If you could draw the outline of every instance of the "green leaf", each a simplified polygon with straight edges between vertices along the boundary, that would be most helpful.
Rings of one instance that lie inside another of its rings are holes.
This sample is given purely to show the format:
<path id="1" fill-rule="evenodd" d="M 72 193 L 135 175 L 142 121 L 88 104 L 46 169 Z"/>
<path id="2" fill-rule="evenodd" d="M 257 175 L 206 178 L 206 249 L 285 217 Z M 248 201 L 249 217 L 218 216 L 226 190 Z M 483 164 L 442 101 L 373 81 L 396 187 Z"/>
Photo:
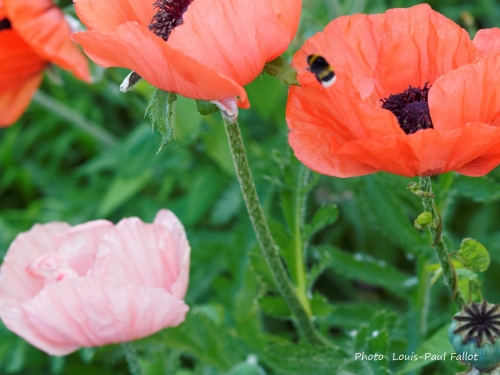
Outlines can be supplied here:
<path id="1" fill-rule="evenodd" d="M 285 375 L 302 375 L 306 374 L 323 375 L 337 374 L 336 370 L 349 360 L 346 352 L 338 348 L 332 347 L 312 347 L 304 345 L 296 345 L 289 343 L 282 343 L 270 345 L 265 349 L 264 356 L 266 363 L 275 369 L 276 373 Z"/>
<path id="2" fill-rule="evenodd" d="M 291 315 L 290 311 L 287 305 L 283 299 L 279 296 L 270 295 L 266 295 L 258 299 L 258 302 L 263 311 L 267 314 L 275 318 L 282 319 L 290 319 Z"/>
<path id="3" fill-rule="evenodd" d="M 329 253 L 332 258 L 332 269 L 335 273 L 350 279 L 382 287 L 401 297 L 406 297 L 408 292 L 408 287 L 406 286 L 411 277 L 386 264 L 385 262 L 376 260 L 368 255 L 360 253 L 352 254 L 345 252 L 333 247 L 325 245 L 317 248 L 317 251 L 325 251 Z"/>
<path id="4" fill-rule="evenodd" d="M 331 255 L 326 251 L 312 251 L 312 258 L 315 259 L 315 264 L 312 266 L 307 274 L 307 286 L 308 290 L 312 289 L 313 285 L 322 273 L 331 265 L 332 259 Z"/>
<path id="5" fill-rule="evenodd" d="M 305 232 L 307 238 L 312 237 L 316 233 L 328 225 L 330 225 L 336 222 L 339 214 L 338 209 L 336 205 L 327 205 L 319 208 L 314 215 L 310 223 L 306 225 Z"/>
<path id="6" fill-rule="evenodd" d="M 458 258 L 465 266 L 467 268 L 473 271 L 484 272 L 487 270 L 490 264 L 490 256 L 486 248 L 481 244 L 477 241 L 471 238 L 466 238 L 462 241 L 460 249 L 457 254 Z"/>
<path id="7" fill-rule="evenodd" d="M 200 114 L 204 116 L 209 115 L 215 113 L 219 111 L 219 108 L 214 104 L 208 101 L 202 100 L 197 99 L 196 102 L 197 109 Z"/>
<path id="8" fill-rule="evenodd" d="M 266 373 L 261 367 L 256 364 L 252 364 L 245 362 L 243 363 L 237 364 L 236 366 L 232 368 L 230 372 L 226 374 L 228 375 L 266 375 Z"/>
<path id="9" fill-rule="evenodd" d="M 264 72 L 273 77 L 277 78 L 282 82 L 288 85 L 293 85 L 300 86 L 300 85 L 297 79 L 297 73 L 285 59 L 281 57 L 277 57 L 277 58 L 267 63 L 264 68 Z"/>
<path id="10" fill-rule="evenodd" d="M 425 357 L 426 353 L 435 354 L 441 354 L 446 352 L 448 355 L 446 359 L 449 360 L 450 355 L 454 350 L 448 338 L 448 325 L 443 327 L 432 336 L 421 344 L 421 345 L 415 352 L 416 360 L 407 361 L 405 364 L 403 369 L 395 375 L 401 375 L 411 371 L 415 371 L 434 362 L 437 359 L 427 358 Z M 394 353 L 397 356 L 401 353 Z"/>
<path id="11" fill-rule="evenodd" d="M 210 219 L 211 222 L 216 225 L 227 224 L 233 217 L 237 215 L 241 208 L 243 203 L 243 199 L 241 191 L 239 184 L 232 184 L 227 188 L 219 199 L 216 203 L 212 211 Z"/>
<path id="12" fill-rule="evenodd" d="M 153 94 L 145 113 L 149 113 L 153 127 L 159 131 L 162 136 L 162 141 L 158 153 L 171 142 L 175 137 L 172 130 L 174 113 L 174 103 L 177 97 L 177 94 L 166 92 L 157 88 L 153 93 Z"/>
<path id="13" fill-rule="evenodd" d="M 134 176 L 136 177 L 127 178 L 119 176 L 112 182 L 104 196 L 104 197 L 99 207 L 97 216 L 102 217 L 106 217 L 126 202 L 132 198 L 140 191 L 151 181 L 152 175 L 150 171 L 146 170 L 140 175 Z"/>
<path id="14" fill-rule="evenodd" d="M 319 320 L 320 324 L 329 327 L 327 328 L 336 327 L 340 327 L 344 329 L 353 329 L 358 327 L 364 323 L 371 320 L 377 313 L 383 310 L 387 310 L 387 307 L 379 304 L 361 303 L 349 303 L 336 303 L 330 307 L 334 310 L 327 316 Z"/>
<path id="15" fill-rule="evenodd" d="M 489 203 L 500 199 L 500 185 L 489 177 L 486 176 L 482 177 L 474 177 L 474 178 L 458 175 L 455 179 L 452 189 L 458 191 L 461 195 L 469 198 L 476 202 Z"/>
<path id="16" fill-rule="evenodd" d="M 312 312 L 315 317 L 322 317 L 326 316 L 330 314 L 334 311 L 334 307 L 333 306 L 329 304 L 328 299 L 323 295 L 318 292 L 316 292 L 310 302 Z"/>

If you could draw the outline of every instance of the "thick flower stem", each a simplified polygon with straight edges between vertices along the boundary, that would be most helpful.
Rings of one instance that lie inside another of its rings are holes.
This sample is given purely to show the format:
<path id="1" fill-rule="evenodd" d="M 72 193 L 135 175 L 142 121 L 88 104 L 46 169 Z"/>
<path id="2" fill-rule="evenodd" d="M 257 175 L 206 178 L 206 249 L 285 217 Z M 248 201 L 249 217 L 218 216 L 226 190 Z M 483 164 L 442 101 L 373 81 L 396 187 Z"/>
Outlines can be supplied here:
<path id="1" fill-rule="evenodd" d="M 249 166 L 238 123 L 235 119 L 223 114 L 224 122 L 234 164 L 236 172 L 241 188 L 246 206 L 255 232 L 263 255 L 272 274 L 281 295 L 294 315 L 296 326 L 301 336 L 312 344 L 321 345 L 327 344 L 326 340 L 316 331 L 309 315 L 300 301 L 293 285 L 289 277 L 279 254 L 278 248 L 272 236 L 257 194 L 255 186 Z"/>
<path id="2" fill-rule="evenodd" d="M 137 353 L 133 344 L 129 342 L 125 342 L 127 343 L 122 343 L 122 347 L 129 367 L 130 374 L 133 375 L 145 375 L 145 374 L 140 365 L 139 362 L 138 358 Z"/>
<path id="3" fill-rule="evenodd" d="M 429 228 L 433 241 L 433 247 L 435 250 L 442 268 L 445 283 L 451 295 L 451 299 L 456 303 L 459 308 L 465 304 L 463 297 L 459 289 L 458 289 L 456 273 L 448 253 L 446 245 L 442 237 L 442 220 L 434 202 L 432 189 L 432 185 L 430 177 L 420 177 L 419 180 L 420 187 L 424 194 L 422 200 L 425 211 L 432 213 L 433 219 L 437 225 Z"/>

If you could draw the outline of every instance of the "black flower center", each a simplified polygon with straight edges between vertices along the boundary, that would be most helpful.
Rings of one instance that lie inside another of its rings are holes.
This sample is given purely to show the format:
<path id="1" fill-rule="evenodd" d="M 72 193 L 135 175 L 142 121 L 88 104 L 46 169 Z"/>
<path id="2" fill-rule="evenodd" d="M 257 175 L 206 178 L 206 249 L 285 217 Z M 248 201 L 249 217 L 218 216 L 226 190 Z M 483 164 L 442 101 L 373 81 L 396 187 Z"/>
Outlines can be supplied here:
<path id="1" fill-rule="evenodd" d="M 11 29 L 11 22 L 6 18 L 0 20 L 0 31 L 2 30 Z"/>
<path id="2" fill-rule="evenodd" d="M 389 110 L 395 115 L 402 130 L 407 134 L 412 134 L 420 130 L 425 129 L 433 128 L 433 127 L 428 104 L 428 93 L 430 89 L 427 82 L 423 88 L 409 86 L 409 88 L 403 92 L 398 94 L 392 94 L 387 98 L 382 99 L 382 108 Z"/>
<path id="3" fill-rule="evenodd" d="M 458 328 L 454 330 L 454 333 L 465 332 L 465 336 L 463 339 L 463 345 L 465 345 L 469 342 L 476 342 L 478 347 L 481 347 L 485 339 L 492 344 L 494 344 L 497 337 L 500 333 L 500 314 L 497 313 L 500 307 L 500 305 L 493 305 L 489 304 L 485 301 L 481 304 L 473 303 L 469 306 L 463 306 L 463 311 L 452 318 L 461 324 Z"/>
<path id="4" fill-rule="evenodd" d="M 166 41 L 167 41 L 172 30 L 183 23 L 182 17 L 184 13 L 193 0 L 158 0 L 153 4 L 154 8 L 158 10 L 149 25 L 149 30 Z"/>

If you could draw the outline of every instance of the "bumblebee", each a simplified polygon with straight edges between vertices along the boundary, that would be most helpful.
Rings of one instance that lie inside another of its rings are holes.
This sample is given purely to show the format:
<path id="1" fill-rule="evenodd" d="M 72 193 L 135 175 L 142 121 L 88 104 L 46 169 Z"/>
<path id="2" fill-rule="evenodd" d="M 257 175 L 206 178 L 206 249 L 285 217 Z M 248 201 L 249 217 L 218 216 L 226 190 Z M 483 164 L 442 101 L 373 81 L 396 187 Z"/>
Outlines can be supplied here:
<path id="1" fill-rule="evenodd" d="M 307 62 L 309 66 L 308 70 L 312 72 L 316 77 L 316 78 L 325 88 L 329 87 L 335 83 L 336 78 L 335 73 L 330 65 L 325 58 L 319 55 L 314 54 L 307 56 Z"/>

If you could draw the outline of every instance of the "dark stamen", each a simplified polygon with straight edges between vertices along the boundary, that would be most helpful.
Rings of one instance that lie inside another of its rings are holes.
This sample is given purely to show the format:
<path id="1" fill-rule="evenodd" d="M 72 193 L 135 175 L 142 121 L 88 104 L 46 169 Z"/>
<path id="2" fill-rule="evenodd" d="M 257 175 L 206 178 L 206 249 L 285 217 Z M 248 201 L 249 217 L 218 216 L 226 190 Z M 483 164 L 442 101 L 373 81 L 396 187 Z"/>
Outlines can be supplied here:
<path id="1" fill-rule="evenodd" d="M 6 18 L 0 20 L 0 31 L 2 30 L 11 29 L 11 22 Z"/>
<path id="2" fill-rule="evenodd" d="M 158 0 L 153 4 L 154 8 L 158 10 L 149 25 L 149 30 L 166 41 L 167 41 L 172 30 L 183 23 L 182 17 L 184 13 L 193 0 Z"/>
<path id="3" fill-rule="evenodd" d="M 398 94 L 392 94 L 387 98 L 382 99 L 382 108 L 389 110 L 395 115 L 402 130 L 407 134 L 413 134 L 419 130 L 433 128 L 433 127 L 428 104 L 428 93 L 430 89 L 427 82 L 422 89 L 409 86 L 409 88 L 403 92 Z"/>

